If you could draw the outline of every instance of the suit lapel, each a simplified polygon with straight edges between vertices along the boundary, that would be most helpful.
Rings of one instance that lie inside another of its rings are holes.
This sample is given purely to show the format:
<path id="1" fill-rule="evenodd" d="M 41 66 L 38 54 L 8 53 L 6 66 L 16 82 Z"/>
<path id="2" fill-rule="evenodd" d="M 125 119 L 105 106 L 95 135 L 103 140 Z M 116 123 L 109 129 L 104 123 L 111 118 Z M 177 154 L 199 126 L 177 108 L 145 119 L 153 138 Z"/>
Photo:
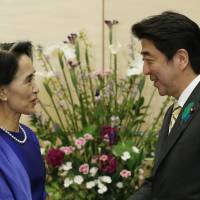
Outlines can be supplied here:
<path id="1" fill-rule="evenodd" d="M 158 155 L 157 161 L 155 164 L 154 171 L 154 175 L 161 163 L 167 155 L 172 148 L 173 148 L 176 143 L 180 138 L 184 132 L 184 131 L 187 127 L 198 112 L 200 109 L 200 82 L 193 91 L 192 93 L 184 105 L 184 106 L 173 127 L 169 136 L 162 142 L 160 148 L 159 146 L 160 152 Z M 183 114 L 187 107 L 192 101 L 194 104 L 192 112 L 189 112 L 188 115 L 189 116 L 186 121 L 183 118 Z M 170 120 L 168 119 L 168 127 L 166 127 L 166 130 L 163 130 L 163 135 L 166 135 L 166 131 L 168 134 L 168 129 Z"/>
<path id="2" fill-rule="evenodd" d="M 157 143 L 156 152 L 155 162 L 154 167 L 153 173 L 155 172 L 158 166 L 160 158 L 162 154 L 163 147 L 167 138 L 168 134 L 169 125 L 171 118 L 172 111 L 173 109 L 173 105 L 171 105 L 167 111 L 167 112 L 163 121 L 163 124 L 159 133 L 159 139 Z"/>

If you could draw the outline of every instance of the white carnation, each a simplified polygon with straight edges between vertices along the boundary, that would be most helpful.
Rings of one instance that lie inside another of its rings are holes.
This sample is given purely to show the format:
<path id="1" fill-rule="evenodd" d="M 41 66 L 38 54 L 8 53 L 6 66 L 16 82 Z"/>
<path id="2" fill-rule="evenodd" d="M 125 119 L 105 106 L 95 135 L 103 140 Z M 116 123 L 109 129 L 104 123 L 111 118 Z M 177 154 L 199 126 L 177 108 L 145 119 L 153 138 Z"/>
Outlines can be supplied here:
<path id="1" fill-rule="evenodd" d="M 68 171 L 71 169 L 72 169 L 72 162 L 66 162 L 66 164 L 62 164 L 59 168 L 59 170 Z"/>
<path id="2" fill-rule="evenodd" d="M 119 188 L 123 188 L 123 183 L 122 182 L 118 182 L 117 184 L 116 182 L 116 186 Z"/>
<path id="3" fill-rule="evenodd" d="M 82 176 L 80 175 L 78 175 L 74 177 L 74 183 L 76 183 L 80 185 L 80 183 L 81 185 L 84 180 Z"/>
<path id="4" fill-rule="evenodd" d="M 100 175 L 99 180 L 105 183 L 111 183 L 112 181 L 112 179 L 108 176 L 101 176 Z"/>
<path id="5" fill-rule="evenodd" d="M 127 160 L 131 158 L 129 157 L 131 157 L 129 152 L 128 151 L 124 151 L 126 152 L 123 152 L 122 157 L 121 155 L 122 160 L 126 161 Z"/>
<path id="6" fill-rule="evenodd" d="M 137 147 L 133 146 L 132 149 L 133 152 L 138 154 L 139 153 L 139 149 Z"/>
<path id="7" fill-rule="evenodd" d="M 95 187 L 96 183 L 95 181 L 90 181 L 86 183 L 86 187 L 87 189 L 91 189 L 91 188 Z"/>
<path id="8" fill-rule="evenodd" d="M 73 183 L 73 180 L 69 179 L 70 178 L 65 178 L 64 181 L 64 187 L 67 188 Z"/>
<path id="9" fill-rule="evenodd" d="M 103 194 L 104 193 L 108 190 L 106 186 L 105 185 L 101 183 L 102 184 L 98 184 L 98 189 L 99 187 L 98 192 L 99 194 Z"/>
<path id="10" fill-rule="evenodd" d="M 90 174 L 93 178 L 95 176 L 98 170 L 98 168 L 97 167 L 94 167 L 90 168 Z"/>

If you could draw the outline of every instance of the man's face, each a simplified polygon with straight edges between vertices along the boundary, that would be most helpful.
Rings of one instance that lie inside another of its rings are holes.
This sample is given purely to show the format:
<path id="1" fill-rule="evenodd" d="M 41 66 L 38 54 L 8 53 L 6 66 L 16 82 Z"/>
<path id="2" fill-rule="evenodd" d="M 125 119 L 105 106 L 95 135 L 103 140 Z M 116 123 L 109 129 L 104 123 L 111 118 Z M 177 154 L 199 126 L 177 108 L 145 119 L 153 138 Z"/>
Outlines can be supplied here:
<path id="1" fill-rule="evenodd" d="M 178 90 L 178 86 L 176 82 L 176 78 L 179 72 L 177 68 L 173 59 L 173 58 L 169 61 L 164 54 L 159 51 L 150 40 L 144 39 L 141 40 L 142 44 L 142 49 L 141 53 L 143 56 L 144 63 L 143 68 L 143 73 L 150 76 L 150 80 L 154 82 L 154 86 L 158 89 L 159 94 L 162 96 L 166 95 L 171 96 L 177 97 L 179 92 Z"/>

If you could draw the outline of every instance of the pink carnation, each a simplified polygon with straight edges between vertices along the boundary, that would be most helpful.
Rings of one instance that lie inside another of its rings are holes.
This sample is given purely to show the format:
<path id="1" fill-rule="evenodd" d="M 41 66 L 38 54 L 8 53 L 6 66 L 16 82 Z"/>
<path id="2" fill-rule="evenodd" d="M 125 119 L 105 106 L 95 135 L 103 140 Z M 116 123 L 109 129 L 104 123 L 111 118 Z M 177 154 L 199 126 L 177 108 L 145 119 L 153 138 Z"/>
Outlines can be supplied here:
<path id="1" fill-rule="evenodd" d="M 86 133 L 85 135 L 84 133 L 84 137 L 87 141 L 92 140 L 94 139 L 92 135 L 90 133 Z"/>
<path id="2" fill-rule="evenodd" d="M 108 156 L 103 154 L 103 156 L 102 154 L 99 158 L 100 161 L 106 162 L 104 161 L 108 160 Z"/>
<path id="3" fill-rule="evenodd" d="M 83 173 L 84 174 L 88 174 L 89 172 L 89 166 L 86 162 L 85 164 L 82 164 L 79 168 L 79 172 Z"/>
<path id="4" fill-rule="evenodd" d="M 70 155 L 72 152 L 73 154 L 73 152 L 75 148 L 72 146 L 67 146 L 65 147 L 61 147 L 60 150 L 64 152 L 66 155 Z"/>
<path id="5" fill-rule="evenodd" d="M 120 175 L 124 178 L 130 177 L 131 175 L 131 171 L 129 171 L 125 169 L 123 169 L 120 173 Z"/>
<path id="6" fill-rule="evenodd" d="M 85 145 L 86 141 L 86 139 L 82 137 L 79 138 L 75 140 L 75 144 L 78 149 L 80 149 Z"/>

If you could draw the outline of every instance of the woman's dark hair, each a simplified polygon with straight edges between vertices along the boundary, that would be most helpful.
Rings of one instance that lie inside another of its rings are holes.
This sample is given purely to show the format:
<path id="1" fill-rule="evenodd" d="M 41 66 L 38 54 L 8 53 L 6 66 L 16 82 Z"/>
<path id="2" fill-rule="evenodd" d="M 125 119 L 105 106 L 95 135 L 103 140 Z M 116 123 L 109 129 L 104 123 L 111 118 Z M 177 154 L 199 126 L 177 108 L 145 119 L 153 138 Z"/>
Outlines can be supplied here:
<path id="1" fill-rule="evenodd" d="M 0 51 L 0 85 L 8 85 L 13 79 L 15 75 L 18 68 L 18 62 L 16 57 L 13 53 L 6 51 Z"/>
<path id="2" fill-rule="evenodd" d="M 184 48 L 187 51 L 189 56 L 189 60 L 193 70 L 196 74 L 200 74 L 200 29 L 198 25 L 193 21 L 187 17 L 181 14 L 175 12 L 167 11 L 158 15 L 152 16 L 137 23 L 132 26 L 132 33 L 140 39 L 145 38 L 153 42 L 156 48 L 164 54 L 169 61 L 174 56 L 178 49 Z"/>
<path id="3" fill-rule="evenodd" d="M 10 43 L 0 43 L 0 48 L 1 50 L 5 50 L 11 52 L 18 58 L 23 55 L 25 54 L 26 55 L 31 58 L 31 61 L 33 57 L 32 54 L 32 45 L 30 41 L 18 41 L 20 42 Z"/>
<path id="4" fill-rule="evenodd" d="M 0 43 L 0 85 L 7 85 L 13 80 L 16 73 L 17 73 L 18 67 L 18 62 L 19 58 L 23 55 L 26 55 L 32 59 L 32 46 L 31 42 L 27 41 L 19 41 L 21 42 L 11 43 Z"/>

